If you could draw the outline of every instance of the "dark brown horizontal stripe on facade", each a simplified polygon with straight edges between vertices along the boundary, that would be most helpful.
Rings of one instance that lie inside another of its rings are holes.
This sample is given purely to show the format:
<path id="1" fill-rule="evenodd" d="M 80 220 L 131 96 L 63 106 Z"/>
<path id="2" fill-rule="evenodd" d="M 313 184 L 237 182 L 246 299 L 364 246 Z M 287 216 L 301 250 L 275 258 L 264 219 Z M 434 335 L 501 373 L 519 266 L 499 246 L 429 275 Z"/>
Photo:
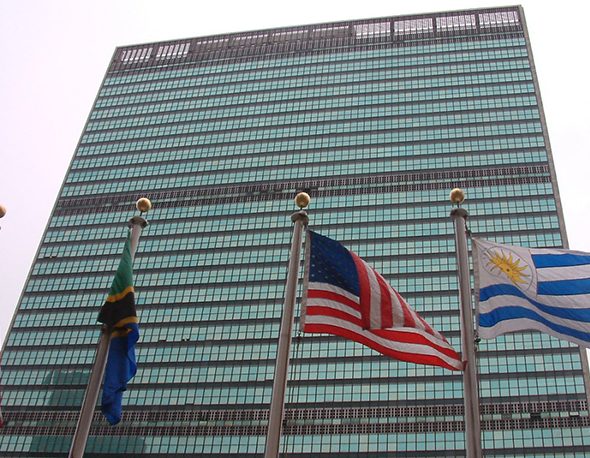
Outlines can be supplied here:
<path id="1" fill-rule="evenodd" d="M 304 190 L 308 192 L 314 197 L 372 194 L 444 189 L 450 190 L 455 187 L 488 187 L 530 183 L 546 183 L 550 181 L 548 164 L 540 165 L 468 169 L 375 175 L 348 177 L 323 178 L 310 180 L 266 182 L 258 184 L 243 184 L 239 185 L 198 187 L 150 192 L 139 192 L 108 194 L 102 196 L 82 198 L 60 198 L 54 215 L 63 215 L 75 213 L 125 211 L 131 209 L 140 197 L 149 197 L 157 208 L 167 208 L 198 204 L 202 205 L 252 201 L 291 200 L 296 192 Z"/>
<path id="2" fill-rule="evenodd" d="M 353 423 L 346 417 L 347 424 L 308 424 L 292 425 L 288 419 L 284 424 L 283 435 L 306 435 L 406 433 L 443 432 L 464 431 L 464 421 L 420 421 L 391 423 L 385 418 L 383 423 Z M 107 425 L 95 426 L 90 431 L 91 436 L 202 436 L 225 435 L 256 436 L 264 436 L 267 430 L 266 423 L 255 425 L 232 425 L 225 422 L 218 425 L 170 426 L 128 426 L 128 422 L 125 418 L 119 427 L 115 429 Z M 541 418 L 533 417 L 521 419 L 493 420 L 483 420 L 481 425 L 483 431 L 561 428 L 586 428 L 590 426 L 590 418 L 586 416 L 574 416 L 562 418 Z M 13 426 L 9 423 L 2 429 L 2 434 L 11 435 L 70 435 L 74 433 L 75 425 L 69 426 L 45 426 L 41 427 L 25 426 Z"/>
<path id="3" fill-rule="evenodd" d="M 397 407 L 350 407 L 285 409 L 285 434 L 330 434 L 360 432 L 381 432 L 446 431 L 463 430 L 463 421 L 457 420 L 442 421 L 407 422 L 408 418 L 433 417 L 461 417 L 463 413 L 463 404 L 441 404 Z M 122 424 L 116 430 L 119 435 L 134 435 L 142 431 L 151 431 L 174 435 L 194 434 L 199 435 L 219 434 L 230 428 L 236 434 L 265 434 L 268 417 L 268 409 L 242 410 L 201 410 L 196 406 L 191 406 L 193 410 L 133 411 L 125 410 Z M 481 413 L 484 419 L 481 429 L 492 430 L 533 428 L 590 427 L 586 400 L 573 401 L 553 401 L 481 404 Z M 5 411 L 6 426 L 0 433 L 39 434 L 72 434 L 79 412 L 51 411 L 30 412 L 20 411 L 11 412 L 9 406 Z M 95 412 L 94 418 L 95 426 L 90 434 L 112 435 L 114 430 L 108 426 L 101 426 L 103 419 L 99 412 Z M 404 418 L 401 423 L 379 423 L 378 419 L 388 420 L 392 418 Z M 557 412 L 569 413 L 568 417 L 543 418 Z M 21 423 L 30 424 L 35 422 L 62 426 L 21 426 Z M 150 423 L 155 425 L 141 428 L 133 426 L 133 422 Z M 347 424 L 330 424 L 331 419 L 347 419 Z M 491 415 L 503 415 L 504 419 L 491 420 L 484 418 Z M 158 423 L 173 424 L 177 426 L 158 427 Z M 365 423 L 369 419 L 378 423 Z M 509 418 L 515 415 L 522 418 Z"/>

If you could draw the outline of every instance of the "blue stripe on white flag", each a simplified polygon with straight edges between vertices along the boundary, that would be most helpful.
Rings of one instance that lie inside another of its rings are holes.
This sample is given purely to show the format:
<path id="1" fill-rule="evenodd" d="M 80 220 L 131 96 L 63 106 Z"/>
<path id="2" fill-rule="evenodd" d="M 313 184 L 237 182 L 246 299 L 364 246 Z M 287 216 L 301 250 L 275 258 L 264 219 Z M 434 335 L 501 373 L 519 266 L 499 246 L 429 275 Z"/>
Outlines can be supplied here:
<path id="1" fill-rule="evenodd" d="M 590 256 L 579 254 L 536 254 L 532 253 L 531 256 L 536 268 L 561 267 L 586 265 L 590 263 Z"/>
<path id="2" fill-rule="evenodd" d="M 581 322 L 590 322 L 590 308 L 571 308 L 550 306 L 534 300 L 525 295 L 522 291 L 510 284 L 497 284 L 480 289 L 480 304 L 489 299 L 499 296 L 505 296 L 506 301 L 510 300 L 510 296 L 514 296 L 522 298 L 526 300 L 532 305 L 541 311 L 547 314 L 564 319 Z M 480 322 L 483 315 L 480 312 Z"/>
<path id="3" fill-rule="evenodd" d="M 557 324 L 549 320 L 532 310 L 518 306 L 505 306 L 495 309 L 488 313 L 480 313 L 479 318 L 480 327 L 490 328 L 503 321 L 508 320 L 529 319 L 540 323 L 559 334 L 572 337 L 583 341 L 590 342 L 590 333 L 578 330 L 565 326 Z"/>
<path id="4" fill-rule="evenodd" d="M 546 282 L 539 281 L 537 285 L 537 292 L 541 295 L 546 295 L 561 296 L 586 294 L 590 293 L 590 278 L 583 278 L 579 279 L 574 279 L 551 281 L 544 281 Z"/>

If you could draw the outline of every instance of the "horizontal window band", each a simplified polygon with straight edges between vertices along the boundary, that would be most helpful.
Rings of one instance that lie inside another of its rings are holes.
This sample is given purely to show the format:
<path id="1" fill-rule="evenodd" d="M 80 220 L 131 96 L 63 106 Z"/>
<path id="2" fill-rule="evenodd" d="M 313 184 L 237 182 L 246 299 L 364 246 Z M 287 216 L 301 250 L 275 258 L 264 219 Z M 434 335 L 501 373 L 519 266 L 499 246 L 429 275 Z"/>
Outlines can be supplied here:
<path id="1" fill-rule="evenodd" d="M 109 112 L 120 112 L 123 108 L 95 108 L 91 115 L 89 126 L 102 122 L 149 117 L 168 116 L 182 113 L 225 112 L 249 110 L 249 107 L 262 105 L 270 106 L 275 102 L 265 102 L 261 104 L 253 103 L 220 107 L 199 108 L 195 107 L 180 107 L 174 110 L 152 111 L 139 112 L 131 114 L 111 113 Z M 322 106 L 311 108 L 304 107 L 299 109 L 287 110 L 278 106 L 276 111 L 268 111 L 261 113 L 252 113 L 237 114 L 225 117 L 221 116 L 205 118 L 212 121 L 246 117 L 254 115 L 261 118 L 279 115 L 287 115 L 307 113 L 321 113 L 329 111 L 339 111 L 347 109 L 355 109 L 389 107 L 392 102 L 364 103 L 335 106 Z M 423 104 L 432 104 L 455 103 L 465 101 L 462 97 L 450 97 L 442 99 L 427 99 L 416 101 L 400 101 L 395 105 L 406 107 Z M 468 101 L 495 101 L 500 102 L 504 99 L 516 97 L 534 98 L 534 93 L 530 93 L 477 96 L 469 97 Z M 152 107 L 169 104 L 166 102 L 145 102 L 133 106 Z M 514 105 L 520 108 L 537 107 L 537 102 L 535 98 L 533 103 L 522 105 Z M 417 114 L 440 113 L 447 111 L 440 110 L 431 112 L 421 112 Z M 484 107 L 479 111 L 486 111 L 488 107 Z M 475 110 L 464 110 L 470 112 Z M 315 101 L 320 102 L 321 98 Z"/>
<path id="2" fill-rule="evenodd" d="M 232 83 L 233 86 L 244 86 L 241 91 L 239 87 L 227 88 L 227 84 L 219 84 L 199 85 L 104 96 L 98 99 L 96 109 L 99 110 L 143 103 L 152 103 L 160 101 L 170 102 L 187 99 L 200 100 L 221 97 L 251 96 L 256 95 L 292 93 L 299 91 L 308 91 L 312 94 L 320 90 L 325 91 L 367 86 L 385 86 L 390 85 L 397 92 L 404 93 L 427 89 L 463 87 L 463 85 L 444 83 L 445 80 L 458 80 L 465 78 L 472 80 L 466 86 L 479 85 L 507 84 L 515 82 L 532 81 L 531 67 L 521 67 L 519 68 L 476 71 L 418 76 L 389 77 L 327 83 L 319 82 L 272 88 L 263 87 L 261 83 L 258 87 L 247 88 L 248 84 L 255 87 L 259 80 Z M 396 88 L 398 82 L 404 85 L 411 82 L 420 83 L 419 87 L 409 87 Z M 200 93 L 205 89 L 210 89 L 210 93 L 204 94 Z M 380 70 L 366 70 L 369 74 Z M 513 76 L 514 78 L 500 78 L 500 76 Z M 143 102 L 142 98 L 152 99 L 148 102 Z M 471 63 L 480 61 L 459 61 Z M 487 61 L 494 62 L 498 60 L 491 59 Z M 407 66 L 399 66 L 403 69 Z"/>

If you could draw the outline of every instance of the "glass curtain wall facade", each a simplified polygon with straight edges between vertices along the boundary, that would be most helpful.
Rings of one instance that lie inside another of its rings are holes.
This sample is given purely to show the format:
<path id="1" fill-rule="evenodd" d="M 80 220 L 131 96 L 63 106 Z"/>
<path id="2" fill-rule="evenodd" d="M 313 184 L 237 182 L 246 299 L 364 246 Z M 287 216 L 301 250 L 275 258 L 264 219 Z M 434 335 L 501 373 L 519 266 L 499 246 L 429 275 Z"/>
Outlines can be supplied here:
<path id="1" fill-rule="evenodd" d="M 125 396 L 122 424 L 110 428 L 97 411 L 85 457 L 243 457 L 263 454 L 292 226 L 293 196 L 302 189 L 311 194 L 310 227 L 342 242 L 377 268 L 432 325 L 460 349 L 458 290 L 449 191 L 456 186 L 466 190 L 471 232 L 499 242 L 538 247 L 559 247 L 567 244 L 545 123 L 522 8 L 508 7 L 310 25 L 123 47 L 115 51 L 52 214 L 8 336 L 2 354 L 3 412 L 7 424 L 0 432 L 0 455 L 8 457 L 63 457 L 67 454 L 99 335 L 96 318 L 116 269 L 135 200 L 145 195 L 153 201 L 134 267 L 141 335 L 137 350 L 139 369 Z M 294 334 L 282 449 L 288 457 L 464 457 L 462 374 L 389 360 L 358 344 L 334 336 Z M 590 449 L 590 433 L 582 357 L 577 347 L 538 333 L 518 333 L 478 344 L 483 447 L 487 457 L 583 457 Z"/>

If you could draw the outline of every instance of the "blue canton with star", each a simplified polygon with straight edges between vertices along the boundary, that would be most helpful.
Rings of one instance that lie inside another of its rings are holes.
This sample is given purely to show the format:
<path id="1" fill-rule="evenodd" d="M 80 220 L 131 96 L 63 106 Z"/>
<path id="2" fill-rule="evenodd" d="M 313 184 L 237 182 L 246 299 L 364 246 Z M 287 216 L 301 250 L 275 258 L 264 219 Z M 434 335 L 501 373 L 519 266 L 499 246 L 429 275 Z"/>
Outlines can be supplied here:
<path id="1" fill-rule="evenodd" d="M 360 288 L 358 279 L 358 275 L 354 261 L 349 251 L 339 243 L 312 231 L 309 231 L 309 240 L 311 241 L 309 269 L 309 281 L 327 283 L 337 286 L 357 296 L 360 296 Z"/>

